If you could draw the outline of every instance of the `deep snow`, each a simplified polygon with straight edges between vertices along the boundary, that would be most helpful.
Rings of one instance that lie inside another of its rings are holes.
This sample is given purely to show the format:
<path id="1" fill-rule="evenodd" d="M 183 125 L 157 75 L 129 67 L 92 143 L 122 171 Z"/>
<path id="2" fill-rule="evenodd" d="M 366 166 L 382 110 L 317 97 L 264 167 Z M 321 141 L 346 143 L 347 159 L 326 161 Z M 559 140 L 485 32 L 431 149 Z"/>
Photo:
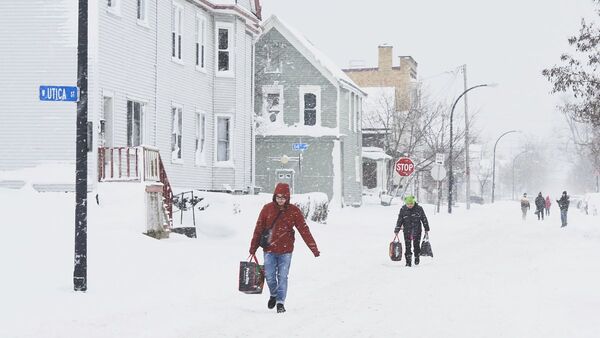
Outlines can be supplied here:
<path id="1" fill-rule="evenodd" d="M 408 268 L 402 262 L 391 262 L 387 252 L 399 206 L 384 207 L 367 198 L 362 208 L 333 209 L 327 224 L 308 223 L 321 251 L 321 257 L 315 259 L 297 235 L 290 276 L 286 314 L 278 314 L 266 307 L 268 292 L 261 295 L 246 295 L 237 291 L 238 263 L 246 258 L 252 230 L 261 205 L 270 199 L 270 195 L 246 196 L 208 194 L 209 209 L 197 213 L 199 238 L 191 239 L 175 234 L 161 241 L 144 236 L 127 222 L 127 217 L 110 212 L 110 201 L 103 201 L 99 207 L 90 198 L 88 242 L 88 293 L 72 292 L 74 195 L 69 193 L 37 193 L 27 186 L 20 190 L 0 189 L 4 225 L 0 243 L 3 270 L 1 282 L 0 337 L 417 337 L 599 337 L 600 329 L 597 314 L 600 307 L 600 217 L 585 215 L 574 208 L 569 213 L 569 226 L 561 230 L 558 209 L 554 204 L 551 216 L 543 222 L 535 220 L 531 211 L 527 221 L 522 223 L 518 202 L 498 202 L 493 205 L 473 205 L 469 212 L 458 206 L 452 214 L 433 214 L 433 206 L 425 205 L 432 229 L 430 235 L 435 258 L 423 257 L 421 265 Z M 233 214 L 234 203 L 239 203 L 242 213 Z"/>

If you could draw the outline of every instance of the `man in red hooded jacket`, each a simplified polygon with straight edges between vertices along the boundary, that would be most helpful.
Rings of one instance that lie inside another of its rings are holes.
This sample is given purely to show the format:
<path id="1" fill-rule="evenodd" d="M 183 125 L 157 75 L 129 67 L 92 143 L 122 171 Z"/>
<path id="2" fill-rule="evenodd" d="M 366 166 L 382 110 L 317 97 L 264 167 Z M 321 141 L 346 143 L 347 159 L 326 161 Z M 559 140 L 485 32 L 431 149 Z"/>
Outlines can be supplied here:
<path id="1" fill-rule="evenodd" d="M 277 313 L 285 312 L 284 304 L 287 292 L 287 283 L 292 254 L 294 247 L 294 226 L 297 228 L 304 241 L 315 256 L 319 258 L 320 252 L 299 208 L 294 205 L 290 204 L 290 192 L 288 184 L 278 182 L 273 195 L 273 202 L 264 205 L 259 215 L 249 249 L 250 254 L 255 254 L 258 248 L 261 235 L 264 229 L 272 229 L 269 244 L 264 250 L 265 273 L 270 293 L 270 297 L 267 308 L 272 309 L 277 305 Z"/>

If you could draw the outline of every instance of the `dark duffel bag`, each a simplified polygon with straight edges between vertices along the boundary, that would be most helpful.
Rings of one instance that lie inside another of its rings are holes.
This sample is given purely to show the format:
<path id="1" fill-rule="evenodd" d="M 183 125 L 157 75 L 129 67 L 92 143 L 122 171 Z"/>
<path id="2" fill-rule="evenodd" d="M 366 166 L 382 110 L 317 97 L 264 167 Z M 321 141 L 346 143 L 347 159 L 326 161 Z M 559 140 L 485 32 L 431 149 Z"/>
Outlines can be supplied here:
<path id="1" fill-rule="evenodd" d="M 423 240 L 421 244 L 420 252 L 420 256 L 428 256 L 433 257 L 433 255 L 431 245 L 429 241 L 428 233 L 426 233 Z"/>
<path id="2" fill-rule="evenodd" d="M 241 261 L 239 269 L 239 291 L 249 294 L 261 294 L 263 289 L 264 283 L 264 265 L 260 265 L 255 255 L 251 255 L 247 261 Z"/>
<path id="3" fill-rule="evenodd" d="M 395 236 L 394 240 L 390 243 L 389 248 L 389 255 L 392 261 L 400 261 L 402 257 L 402 245 L 398 237 L 398 234 L 395 234 Z"/>

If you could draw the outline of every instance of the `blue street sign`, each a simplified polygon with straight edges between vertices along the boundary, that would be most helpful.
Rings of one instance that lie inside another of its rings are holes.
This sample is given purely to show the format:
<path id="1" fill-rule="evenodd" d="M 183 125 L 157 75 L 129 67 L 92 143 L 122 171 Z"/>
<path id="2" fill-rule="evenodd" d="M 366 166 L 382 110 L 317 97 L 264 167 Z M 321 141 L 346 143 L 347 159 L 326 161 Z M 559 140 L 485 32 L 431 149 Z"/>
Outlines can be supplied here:
<path id="1" fill-rule="evenodd" d="M 293 143 L 293 150 L 300 151 L 304 151 L 308 149 L 308 144 L 304 143 Z"/>
<path id="2" fill-rule="evenodd" d="M 39 95 L 40 101 L 57 101 L 78 102 L 78 88 L 75 86 L 39 86 Z"/>

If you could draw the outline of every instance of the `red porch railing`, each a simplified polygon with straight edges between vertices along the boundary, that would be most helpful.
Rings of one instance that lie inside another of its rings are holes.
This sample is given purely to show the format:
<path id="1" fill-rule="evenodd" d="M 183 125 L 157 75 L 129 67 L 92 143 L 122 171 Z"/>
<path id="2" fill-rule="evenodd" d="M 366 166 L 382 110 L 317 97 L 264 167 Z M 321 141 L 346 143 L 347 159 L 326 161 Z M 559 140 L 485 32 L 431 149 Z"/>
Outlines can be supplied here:
<path id="1" fill-rule="evenodd" d="M 172 227 L 173 199 L 173 192 L 158 149 L 147 146 L 140 146 L 136 147 L 102 147 L 98 148 L 98 182 L 132 181 L 161 182 L 163 185 L 163 197 L 165 200 L 165 207 L 168 213 L 169 219 L 169 226 Z"/>

